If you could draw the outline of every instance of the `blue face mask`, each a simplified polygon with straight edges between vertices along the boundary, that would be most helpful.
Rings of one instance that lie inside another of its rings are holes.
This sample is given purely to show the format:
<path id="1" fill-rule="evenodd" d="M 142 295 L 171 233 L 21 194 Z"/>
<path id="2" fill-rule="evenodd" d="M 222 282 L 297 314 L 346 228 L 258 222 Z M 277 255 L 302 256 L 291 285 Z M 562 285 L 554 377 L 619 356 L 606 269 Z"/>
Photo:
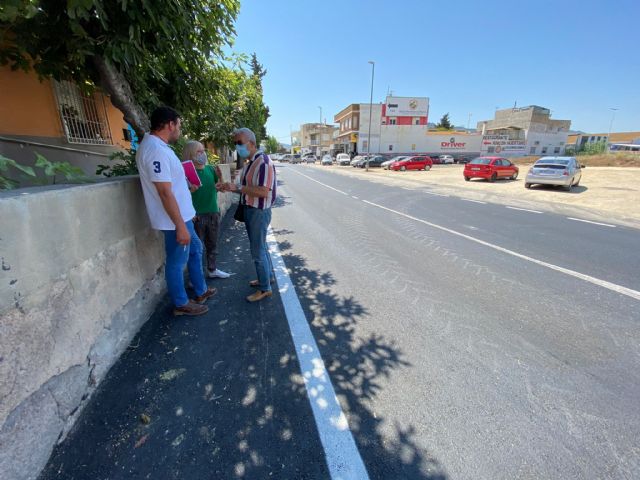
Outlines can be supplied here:
<path id="1" fill-rule="evenodd" d="M 197 155 L 195 160 L 198 164 L 203 165 L 207 163 L 207 157 L 206 153 L 202 152 Z"/>
<path id="2" fill-rule="evenodd" d="M 246 145 L 236 145 L 235 148 L 237 153 L 239 157 L 244 159 L 249 157 L 249 151 Z"/>

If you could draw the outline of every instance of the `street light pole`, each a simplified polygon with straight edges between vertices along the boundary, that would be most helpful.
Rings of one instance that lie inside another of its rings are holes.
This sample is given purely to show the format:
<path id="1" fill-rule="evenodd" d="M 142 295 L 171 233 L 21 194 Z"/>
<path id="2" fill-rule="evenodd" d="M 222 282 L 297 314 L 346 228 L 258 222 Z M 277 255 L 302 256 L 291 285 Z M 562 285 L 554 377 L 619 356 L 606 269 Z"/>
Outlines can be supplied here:
<path id="1" fill-rule="evenodd" d="M 369 157 L 371 145 L 371 132 L 372 110 L 372 106 L 373 84 L 374 80 L 375 62 L 373 61 L 368 61 L 368 63 L 372 65 L 371 84 L 370 103 L 369 120 L 368 135 L 367 156 L 366 163 L 366 168 L 367 173 L 369 169 Z"/>
<path id="2" fill-rule="evenodd" d="M 472 113 L 469 113 L 468 115 L 467 130 L 469 130 L 471 117 L 472 117 Z"/>
<path id="3" fill-rule="evenodd" d="M 605 153 L 608 154 L 610 153 L 610 149 L 611 148 L 607 149 L 607 143 L 611 144 L 610 143 L 610 137 L 615 116 L 615 112 L 619 109 L 617 108 L 608 107 L 611 111 L 612 109 L 612 115 L 609 127 L 608 135 L 606 140 L 605 143 Z"/>

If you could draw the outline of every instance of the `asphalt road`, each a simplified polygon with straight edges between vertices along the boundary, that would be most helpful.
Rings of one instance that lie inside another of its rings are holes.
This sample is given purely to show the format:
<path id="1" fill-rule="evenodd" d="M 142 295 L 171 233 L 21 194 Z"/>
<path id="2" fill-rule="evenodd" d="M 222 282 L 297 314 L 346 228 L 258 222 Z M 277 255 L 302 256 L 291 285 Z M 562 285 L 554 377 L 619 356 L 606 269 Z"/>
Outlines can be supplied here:
<path id="1" fill-rule="evenodd" d="M 316 167 L 283 165 L 278 168 L 282 200 L 273 213 L 272 227 L 359 450 L 371 478 L 484 478 L 638 478 L 640 474 L 640 311 L 640 257 L 637 253 L 640 231 L 619 226 L 615 228 L 575 221 L 561 215 L 508 209 L 504 206 L 435 195 L 426 188 L 399 188 L 341 176 Z"/>

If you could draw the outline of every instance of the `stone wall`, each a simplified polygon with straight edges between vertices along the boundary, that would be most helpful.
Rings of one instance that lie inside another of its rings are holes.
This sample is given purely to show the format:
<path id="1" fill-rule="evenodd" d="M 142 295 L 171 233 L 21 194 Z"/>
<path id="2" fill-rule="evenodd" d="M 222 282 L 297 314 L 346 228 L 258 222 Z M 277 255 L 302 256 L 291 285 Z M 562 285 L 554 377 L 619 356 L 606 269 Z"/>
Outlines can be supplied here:
<path id="1" fill-rule="evenodd" d="M 45 464 L 55 444 L 67 434 L 93 391 L 164 296 L 163 262 L 164 254 L 161 236 L 150 228 L 138 179 L 133 177 L 88 185 L 35 188 L 0 193 L 0 479 L 34 479 Z M 232 201 L 231 194 L 220 195 L 220 204 L 224 213 Z M 229 180 L 229 165 L 224 165 L 223 176 Z"/>

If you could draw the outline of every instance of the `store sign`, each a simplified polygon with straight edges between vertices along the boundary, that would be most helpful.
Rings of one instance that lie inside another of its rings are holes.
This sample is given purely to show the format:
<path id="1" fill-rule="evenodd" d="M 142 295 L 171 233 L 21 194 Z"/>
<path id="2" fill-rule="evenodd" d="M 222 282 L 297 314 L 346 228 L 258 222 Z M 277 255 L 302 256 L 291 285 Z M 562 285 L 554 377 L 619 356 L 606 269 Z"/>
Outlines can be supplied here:
<path id="1" fill-rule="evenodd" d="M 456 141 L 455 137 L 451 137 L 448 142 L 445 141 L 440 143 L 442 144 L 440 145 L 442 149 L 464 149 L 466 146 L 466 142 L 456 142 Z"/>
<path id="2" fill-rule="evenodd" d="M 387 97 L 386 110 L 386 115 L 391 117 L 396 116 L 426 117 L 428 113 L 428 98 L 424 97 L 418 97 L 414 98 L 408 97 Z"/>
<path id="3" fill-rule="evenodd" d="M 483 150 L 488 150 L 491 146 L 496 153 L 505 152 L 515 153 L 525 151 L 526 147 L 526 140 L 519 140 L 509 139 L 509 135 L 484 135 L 482 141 L 482 146 Z"/>

